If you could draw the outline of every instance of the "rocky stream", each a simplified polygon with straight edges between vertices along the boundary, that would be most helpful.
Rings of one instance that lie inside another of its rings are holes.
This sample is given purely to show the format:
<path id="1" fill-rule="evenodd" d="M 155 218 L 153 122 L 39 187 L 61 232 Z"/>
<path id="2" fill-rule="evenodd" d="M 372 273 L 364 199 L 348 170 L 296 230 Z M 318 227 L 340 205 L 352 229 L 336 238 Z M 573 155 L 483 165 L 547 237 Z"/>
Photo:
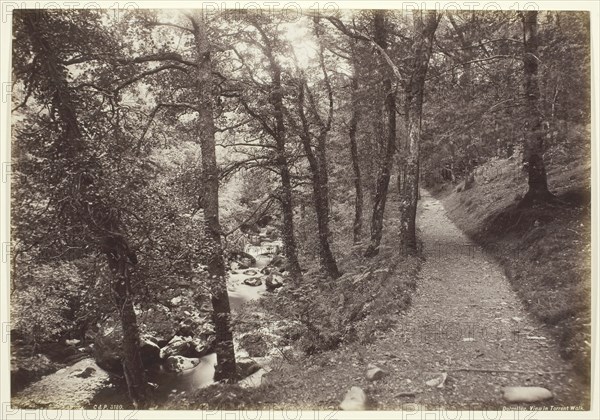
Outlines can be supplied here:
<path id="1" fill-rule="evenodd" d="M 12 405 L 25 408 L 65 408 L 112 409 L 131 408 L 124 379 L 119 375 L 102 368 L 99 364 L 106 368 L 105 364 L 89 356 L 31 383 L 22 390 L 13 395 Z M 142 358 L 158 360 L 147 370 L 148 380 L 155 389 L 154 394 L 156 404 L 160 405 L 176 394 L 190 393 L 198 389 L 212 384 L 215 371 L 216 354 L 206 350 L 207 346 L 196 338 L 176 335 L 167 342 L 159 342 L 151 337 L 142 337 Z M 276 261 L 277 255 L 256 255 L 250 266 L 234 263 L 228 277 L 228 288 L 231 310 L 235 315 L 245 303 L 257 299 L 262 295 L 281 286 L 283 277 L 264 268 Z M 243 387 L 251 387 L 260 385 L 262 376 L 267 371 L 270 358 L 266 355 L 250 358 L 248 353 L 240 344 L 239 337 L 235 337 L 234 341 L 240 374 L 243 378 L 239 385 Z M 180 298 L 173 298 L 177 303 Z"/>

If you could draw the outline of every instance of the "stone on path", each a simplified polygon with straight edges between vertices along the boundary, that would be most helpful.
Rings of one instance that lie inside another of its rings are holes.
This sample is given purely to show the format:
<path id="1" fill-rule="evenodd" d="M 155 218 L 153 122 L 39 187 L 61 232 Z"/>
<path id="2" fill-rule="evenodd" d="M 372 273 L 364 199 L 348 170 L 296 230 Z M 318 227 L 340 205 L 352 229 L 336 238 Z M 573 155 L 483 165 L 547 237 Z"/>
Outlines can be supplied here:
<path id="1" fill-rule="evenodd" d="M 426 382 L 427 385 L 432 387 L 443 388 L 445 384 L 447 377 L 447 373 L 443 372 L 442 372 L 435 377 L 427 381 Z"/>
<path id="2" fill-rule="evenodd" d="M 521 402 L 528 403 L 542 401 L 553 398 L 552 392 L 545 388 L 539 387 L 534 387 L 519 386 L 515 387 L 505 387 L 503 395 L 504 399 L 508 402 L 517 403 Z"/>
<path id="3" fill-rule="evenodd" d="M 380 379 L 384 377 L 386 372 L 382 370 L 382 369 L 375 365 L 371 364 L 369 364 L 367 368 L 366 378 L 370 381 L 375 381 Z"/>
<path id="4" fill-rule="evenodd" d="M 343 401 L 341 402 L 340 407 L 342 410 L 349 411 L 358 411 L 366 409 L 367 400 L 367 396 L 361 388 L 357 387 L 352 387 L 346 394 Z"/>

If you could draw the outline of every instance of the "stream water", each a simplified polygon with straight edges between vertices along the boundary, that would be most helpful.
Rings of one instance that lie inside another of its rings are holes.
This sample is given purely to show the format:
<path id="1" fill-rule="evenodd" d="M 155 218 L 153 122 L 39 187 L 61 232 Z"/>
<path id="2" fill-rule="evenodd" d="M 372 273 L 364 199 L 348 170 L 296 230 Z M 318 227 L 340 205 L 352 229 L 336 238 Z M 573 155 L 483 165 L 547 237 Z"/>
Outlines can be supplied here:
<path id="1" fill-rule="evenodd" d="M 212 353 L 201 358 L 198 366 L 180 373 L 170 373 L 160 369 L 148 372 L 148 380 L 158 386 L 155 393 L 156 402 L 160 404 L 165 401 L 171 396 L 178 393 L 187 393 L 212 384 L 217 360 L 216 354 Z M 249 286 L 243 283 L 246 278 L 262 276 L 262 274 L 250 275 L 243 274 L 243 270 L 235 270 L 236 274 L 229 273 L 228 286 L 228 292 L 231 310 L 236 313 L 246 302 L 257 299 L 267 291 L 264 282 L 259 286 Z M 118 406 L 124 408 L 132 408 L 127 393 L 126 384 L 122 381 L 115 381 L 108 387 L 100 391 L 93 399 L 89 408 L 94 408 L 100 406 Z M 250 268 L 258 271 L 269 263 L 272 258 L 266 255 L 258 255 L 254 266 Z"/>

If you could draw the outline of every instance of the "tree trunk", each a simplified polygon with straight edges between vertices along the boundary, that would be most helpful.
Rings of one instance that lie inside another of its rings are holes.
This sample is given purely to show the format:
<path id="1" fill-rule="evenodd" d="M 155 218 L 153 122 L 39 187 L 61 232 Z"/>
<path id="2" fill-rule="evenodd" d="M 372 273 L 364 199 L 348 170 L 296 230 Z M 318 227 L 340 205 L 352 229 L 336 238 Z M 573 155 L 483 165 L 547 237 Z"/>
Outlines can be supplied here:
<path id="1" fill-rule="evenodd" d="M 370 243 L 365 253 L 365 257 L 372 257 L 378 254 L 383 231 L 383 221 L 393 161 L 394 154 L 396 150 L 396 118 L 395 95 L 392 90 L 391 71 L 388 67 L 387 63 L 382 63 L 386 77 L 383 83 L 385 98 L 387 138 L 385 149 L 384 159 L 377 178 L 371 223 L 371 232 Z M 384 10 L 377 10 L 374 17 L 375 41 L 383 50 L 387 47 Z"/>
<path id="2" fill-rule="evenodd" d="M 131 290 L 130 271 L 131 266 L 136 260 L 132 261 L 128 246 L 124 238 L 112 236 L 104 240 L 103 246 L 109 268 L 112 274 L 111 287 L 121 323 L 123 335 L 122 348 L 123 346 L 122 360 L 123 368 L 130 397 L 136 409 L 146 408 L 151 398 L 144 367 L 140 353 L 140 347 L 139 330 L 133 302 L 133 295 Z"/>
<path id="3" fill-rule="evenodd" d="M 331 232 L 329 226 L 329 216 L 330 218 L 329 203 L 328 172 L 326 157 L 325 134 L 319 137 L 319 145 L 317 148 L 317 156 L 319 164 L 317 171 L 317 179 L 313 180 L 313 189 L 318 228 L 320 255 L 321 264 L 327 273 L 329 277 L 334 279 L 340 277 L 340 273 L 330 245 Z"/>
<path id="4" fill-rule="evenodd" d="M 539 108 L 539 98 L 540 94 L 538 77 L 538 50 L 537 11 L 527 11 L 523 13 L 524 49 L 523 61 L 524 65 L 524 92 L 526 96 L 527 114 L 524 137 L 524 153 L 523 160 L 528 173 L 528 191 L 520 204 L 524 205 L 537 201 L 547 201 L 554 198 L 548 188 L 546 171 L 543 158 L 544 150 L 545 131 L 543 127 L 542 117 Z"/>
<path id="5" fill-rule="evenodd" d="M 414 11 L 413 16 L 415 37 L 412 49 L 414 59 L 411 78 L 407 86 L 405 108 L 405 120 L 407 137 L 406 148 L 407 153 L 404 184 L 399 185 L 400 201 L 400 221 L 401 247 L 404 252 L 413 253 L 417 251 L 416 228 L 416 214 L 418 199 L 419 177 L 419 162 L 421 135 L 421 121 L 424 87 L 431 51 L 433 38 L 438 22 L 435 11 L 426 11 L 425 23 L 421 11 Z"/>
<path id="6" fill-rule="evenodd" d="M 302 132 L 300 136 L 307 159 L 308 159 L 312 182 L 313 192 L 313 201 L 316 213 L 318 234 L 320 263 L 322 268 L 330 278 L 337 278 L 341 275 L 338 268 L 330 246 L 329 213 L 329 196 L 326 151 L 326 141 L 327 131 L 323 129 L 317 139 L 316 152 L 311 144 L 311 135 L 307 119 L 304 110 L 305 91 L 306 85 L 304 79 L 300 81 L 298 103 L 300 118 L 302 122 Z M 317 110 L 313 109 L 313 113 L 316 114 Z"/>
<path id="7" fill-rule="evenodd" d="M 319 168 L 313 174 L 312 178 L 313 190 L 313 200 L 316 213 L 318 234 L 319 246 L 319 255 L 322 268 L 330 278 L 337 278 L 341 275 L 338 268 L 330 246 L 329 213 L 329 205 L 327 181 L 322 179 Z"/>
<path id="8" fill-rule="evenodd" d="M 55 93 L 55 105 L 64 129 L 59 151 L 64 153 L 68 162 L 73 162 L 70 168 L 74 173 L 71 186 L 73 194 L 71 205 L 82 219 L 89 230 L 101 236 L 105 234 L 104 230 L 111 232 L 118 232 L 118 220 L 107 219 L 105 229 L 99 228 L 96 219 L 91 215 L 98 214 L 104 217 L 111 212 L 104 208 L 93 191 L 89 192 L 91 185 L 79 182 L 84 173 L 85 162 L 79 164 L 81 157 L 80 153 L 85 147 L 83 142 L 75 105 L 68 83 L 65 68 L 61 66 L 55 53 L 48 43 L 43 32 L 39 29 L 38 24 L 46 18 L 46 12 L 39 10 L 25 13 L 24 21 L 27 26 L 32 45 L 46 69 L 49 86 L 53 88 Z M 129 267 L 130 261 L 127 243 L 122 236 L 112 236 L 107 244 L 106 237 L 98 244 L 107 257 L 107 263 L 113 277 L 111 285 L 123 330 L 123 363 L 129 394 L 136 408 L 144 408 L 149 404 L 150 398 L 149 389 L 140 355 L 139 332 L 132 299 L 133 295 L 129 281 Z"/>
<path id="9" fill-rule="evenodd" d="M 283 217 L 283 232 L 282 232 L 284 248 L 284 253 L 286 257 L 289 271 L 292 276 L 298 278 L 302 275 L 297 254 L 297 247 L 294 230 L 292 194 L 292 189 L 289 169 L 285 152 L 285 140 L 283 140 L 280 147 L 278 143 L 278 152 L 280 156 L 279 170 L 281 179 L 282 193 L 281 202 Z"/>
<path id="10" fill-rule="evenodd" d="M 361 173 L 356 135 L 359 117 L 358 100 L 358 65 L 355 54 L 356 53 L 353 48 L 351 52 L 352 56 L 353 68 L 354 73 L 351 83 L 351 115 L 349 127 L 349 135 L 351 159 L 354 174 L 355 204 L 355 212 L 353 226 L 353 241 L 355 244 L 361 242 L 362 235 L 363 201 L 363 195 Z"/>
<path id="11" fill-rule="evenodd" d="M 334 106 L 333 92 L 326 68 L 324 56 L 324 47 L 320 38 L 320 27 L 316 18 L 315 20 L 314 34 L 319 41 L 319 60 L 326 92 L 328 105 L 326 118 L 322 117 L 318 108 L 317 101 L 308 86 L 302 70 L 298 70 L 302 76 L 299 81 L 298 110 L 301 122 L 300 137 L 308 161 L 312 180 L 313 192 L 313 201 L 316 213 L 321 268 L 325 271 L 328 277 L 335 279 L 341 276 L 331 248 L 330 242 L 331 234 L 329 226 L 329 220 L 330 214 L 329 203 L 327 148 L 327 138 L 332 125 Z M 312 134 L 305 110 L 305 100 L 307 96 L 311 112 L 318 127 L 318 134 Z M 316 136 L 316 145 L 312 146 L 312 140 Z"/>
<path id="12" fill-rule="evenodd" d="M 269 56 L 271 68 L 271 74 L 273 89 L 272 97 L 275 114 L 276 125 L 275 130 L 276 138 L 275 138 L 278 156 L 278 163 L 281 180 L 282 192 L 281 202 L 283 217 L 283 233 L 284 253 L 286 257 L 289 271 L 293 276 L 298 278 L 302 276 L 297 253 L 297 245 L 294 231 L 293 210 L 291 179 L 289 169 L 285 147 L 286 143 L 286 130 L 284 118 L 284 109 L 281 80 L 281 69 L 270 51 Z"/>
<path id="13" fill-rule="evenodd" d="M 203 251 L 209 277 L 215 329 L 215 348 L 217 355 L 217 366 L 214 379 L 230 382 L 237 380 L 236 362 L 232 334 L 230 309 L 226 281 L 226 273 L 221 238 L 221 230 L 219 218 L 219 180 L 215 149 L 215 131 L 213 110 L 214 84 L 212 77 L 212 66 L 210 54 L 210 44 L 201 19 L 193 16 L 192 21 L 197 51 L 197 92 L 199 116 L 198 127 L 201 151 L 203 193 L 202 204 L 204 212 L 204 240 Z"/>

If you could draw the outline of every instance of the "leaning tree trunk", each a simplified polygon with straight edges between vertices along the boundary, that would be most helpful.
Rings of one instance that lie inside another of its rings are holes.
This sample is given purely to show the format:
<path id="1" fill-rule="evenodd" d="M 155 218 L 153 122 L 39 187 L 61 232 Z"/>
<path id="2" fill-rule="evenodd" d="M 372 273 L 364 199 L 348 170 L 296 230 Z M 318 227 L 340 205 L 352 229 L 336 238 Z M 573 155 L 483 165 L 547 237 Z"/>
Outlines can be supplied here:
<path id="1" fill-rule="evenodd" d="M 378 254 L 383 232 L 383 221 L 388 192 L 389 184 L 393 163 L 393 159 L 396 148 L 396 117 L 395 94 L 392 90 L 391 71 L 385 62 L 383 71 L 387 74 L 383 84 L 385 96 L 387 138 L 384 157 L 377 179 L 371 222 L 371 234 L 369 246 L 365 252 L 365 257 L 372 257 Z M 383 50 L 387 48 L 384 10 L 377 10 L 374 17 L 375 41 Z"/>
<path id="2" fill-rule="evenodd" d="M 211 47 L 204 26 L 205 22 L 194 16 L 191 21 L 194 28 L 197 56 L 197 67 L 196 92 L 198 100 L 199 117 L 198 122 L 198 134 L 200 138 L 203 192 L 202 203 L 204 214 L 204 234 L 203 255 L 209 277 L 213 315 L 213 321 L 215 325 L 215 348 L 217 356 L 217 366 L 214 380 L 237 381 L 236 363 L 231 324 L 231 314 L 226 282 L 225 263 L 221 240 L 221 230 L 219 218 L 219 179 L 215 148 L 215 131 L 213 109 L 214 86 L 210 53 Z"/>
<path id="3" fill-rule="evenodd" d="M 524 92 L 526 97 L 527 115 L 524 137 L 524 154 L 523 158 L 528 174 L 528 191 L 522 201 L 522 205 L 528 204 L 534 201 L 546 201 L 555 197 L 548 191 L 547 176 L 543 158 L 544 150 L 544 142 L 546 134 L 544 130 L 539 101 L 540 91 L 538 77 L 538 48 L 537 11 L 525 11 L 523 15 L 524 43 L 524 53 L 523 57 L 524 67 Z"/>
<path id="4" fill-rule="evenodd" d="M 54 91 L 54 103 L 63 128 L 61 143 L 58 148 L 63 153 L 71 167 L 71 197 L 70 206 L 90 231 L 102 238 L 99 245 L 107 257 L 107 264 L 112 276 L 111 285 L 123 330 L 123 365 L 130 397 L 136 408 L 144 408 L 149 404 L 150 395 L 145 373 L 140 354 L 139 332 L 132 299 L 133 294 L 129 280 L 129 264 L 136 262 L 131 260 L 126 241 L 122 236 L 118 235 L 118 221 L 106 219 L 108 226 L 99 225 L 97 219 L 111 213 L 110 209 L 105 209 L 92 189 L 91 177 L 87 177 L 89 182 L 85 183 L 81 182 L 89 168 L 76 164 L 82 157 L 81 153 L 85 148 L 79 124 L 76 108 L 67 79 L 67 71 L 60 63 L 38 24 L 46 18 L 46 12 L 37 10 L 32 12 L 25 12 L 24 21 L 27 28 L 33 48 L 45 69 L 49 87 Z M 104 235 L 110 231 L 109 241 Z"/>
<path id="5" fill-rule="evenodd" d="M 419 162 L 421 135 L 421 122 L 424 87 L 431 51 L 433 38 L 438 22 L 435 11 L 426 11 L 425 23 L 421 11 L 414 11 L 413 16 L 415 37 L 412 50 L 414 59 L 411 78 L 407 86 L 405 108 L 405 120 L 407 137 L 406 148 L 406 156 L 405 176 L 403 185 L 399 185 L 400 193 L 400 225 L 401 247 L 404 252 L 412 253 L 417 250 L 416 229 L 416 214 L 418 198 L 419 178 Z"/>

